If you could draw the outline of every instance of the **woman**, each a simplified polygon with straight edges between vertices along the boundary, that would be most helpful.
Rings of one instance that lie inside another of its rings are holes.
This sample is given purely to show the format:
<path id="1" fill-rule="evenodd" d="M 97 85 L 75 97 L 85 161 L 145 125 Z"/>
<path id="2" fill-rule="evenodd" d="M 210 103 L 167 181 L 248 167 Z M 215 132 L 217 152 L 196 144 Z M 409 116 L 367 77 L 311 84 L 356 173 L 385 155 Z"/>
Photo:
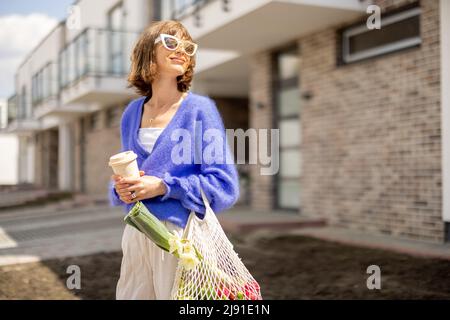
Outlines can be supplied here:
<path id="1" fill-rule="evenodd" d="M 134 87 L 142 97 L 132 101 L 123 112 L 121 123 L 121 133 L 122 151 L 131 150 L 136 153 L 141 176 L 137 179 L 123 178 L 113 174 L 110 186 L 110 200 L 112 205 L 123 205 L 127 213 L 137 201 L 140 201 L 172 231 L 182 232 L 192 210 L 202 219 L 205 210 L 200 189 L 204 191 L 214 212 L 219 212 L 232 207 L 239 197 L 238 174 L 227 145 L 223 122 L 213 100 L 189 91 L 195 65 L 195 55 L 197 46 L 181 23 L 174 21 L 160 21 L 152 24 L 142 33 L 133 51 L 131 59 L 131 69 L 128 79 L 130 87 Z M 116 294 L 116 299 L 169 299 L 175 275 L 177 260 L 174 256 L 165 253 L 141 233 L 126 224 L 122 240 L 123 259 Z"/>

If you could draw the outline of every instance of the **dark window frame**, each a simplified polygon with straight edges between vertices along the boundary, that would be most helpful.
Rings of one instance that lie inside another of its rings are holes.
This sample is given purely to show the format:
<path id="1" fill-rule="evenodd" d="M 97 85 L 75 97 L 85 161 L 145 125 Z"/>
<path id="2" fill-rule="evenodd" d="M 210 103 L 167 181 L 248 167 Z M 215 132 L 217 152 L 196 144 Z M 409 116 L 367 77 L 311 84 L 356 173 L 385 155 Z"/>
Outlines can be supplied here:
<path id="1" fill-rule="evenodd" d="M 106 127 L 109 128 L 116 127 L 120 125 L 121 116 L 120 114 L 121 110 L 120 107 L 116 106 L 115 106 L 108 108 L 106 111 L 106 115 L 105 119 L 106 123 Z M 115 115 L 113 114 L 116 113 Z"/>
<path id="2" fill-rule="evenodd" d="M 53 86 L 54 81 L 56 81 L 55 68 L 57 67 L 54 62 L 50 61 L 38 70 L 38 71 L 33 74 L 32 79 L 31 89 L 32 93 L 32 105 L 33 107 L 40 104 L 50 98 L 54 97 L 58 97 L 59 89 Z"/>
<path id="3" fill-rule="evenodd" d="M 101 129 L 101 112 L 99 111 L 95 111 L 88 116 L 88 127 L 90 132 L 96 131 L 100 129 Z"/>
<path id="4" fill-rule="evenodd" d="M 275 129 L 279 129 L 279 120 L 296 119 L 301 122 L 301 115 L 294 115 L 280 116 L 279 107 L 277 99 L 277 91 L 283 88 L 289 88 L 295 86 L 299 89 L 300 82 L 300 78 L 298 74 L 293 77 L 286 79 L 279 79 L 279 69 L 278 58 L 282 53 L 295 52 L 300 56 L 300 48 L 297 43 L 292 43 L 271 52 L 271 67 L 272 83 L 271 87 L 273 112 L 272 113 L 272 127 Z M 280 189 L 279 191 L 280 171 L 278 173 L 272 176 L 272 184 L 274 197 L 272 203 L 272 207 L 276 210 L 281 210 L 294 213 L 301 213 L 301 205 L 297 208 L 293 208 L 280 206 L 279 199 Z M 281 150 L 301 150 L 301 145 L 297 146 L 281 147 L 280 144 L 279 149 L 281 156 Z M 301 179 L 301 176 L 297 178 L 284 178 L 284 180 L 294 180 L 300 183 Z"/>
<path id="5" fill-rule="evenodd" d="M 419 33 L 417 37 L 413 38 L 409 38 L 370 49 L 356 55 L 351 56 L 349 53 L 348 40 L 350 39 L 351 35 L 358 35 L 369 31 L 366 26 L 367 17 L 355 23 L 337 30 L 337 66 L 347 65 L 367 60 L 374 59 L 387 55 L 420 47 L 422 43 L 421 24 L 421 19 L 422 11 L 419 2 L 414 2 L 391 11 L 381 14 L 381 21 L 382 25 L 387 23 L 391 24 L 405 20 L 412 17 L 419 16 L 419 26 L 418 24 Z M 349 33 L 350 37 L 346 37 Z"/>

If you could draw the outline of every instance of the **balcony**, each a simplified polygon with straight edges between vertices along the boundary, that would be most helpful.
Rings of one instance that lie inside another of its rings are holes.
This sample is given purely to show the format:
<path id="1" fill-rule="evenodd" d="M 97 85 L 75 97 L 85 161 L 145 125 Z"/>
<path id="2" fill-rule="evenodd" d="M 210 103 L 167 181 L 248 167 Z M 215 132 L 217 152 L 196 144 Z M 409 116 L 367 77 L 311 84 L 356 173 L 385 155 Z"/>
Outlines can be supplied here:
<path id="1" fill-rule="evenodd" d="M 365 15 L 365 11 L 370 1 L 350 0 L 248 0 L 244 1 L 230 0 L 176 0 L 162 2 L 161 13 L 163 19 L 175 19 L 180 21 L 186 26 L 194 40 L 200 44 L 199 49 L 194 83 L 196 88 L 209 94 L 226 97 L 248 97 L 248 80 L 250 60 L 253 54 L 257 52 L 266 51 L 293 43 L 304 35 L 348 22 Z"/>
<path id="2" fill-rule="evenodd" d="M 162 9 L 163 17 L 178 19 L 186 26 L 192 36 L 199 44 L 201 48 L 233 50 L 242 53 L 252 53 L 270 49 L 287 43 L 310 33 L 353 20 L 364 15 L 367 5 L 372 1 L 348 0 L 248 0 L 244 1 L 206 0 L 192 0 L 190 1 L 176 1 L 171 5 L 165 2 Z"/>
<path id="3" fill-rule="evenodd" d="M 31 110 L 31 108 L 26 108 L 26 101 L 22 100 L 21 102 L 17 95 L 13 95 L 8 99 L 7 103 L 8 123 L 6 128 L 1 131 L 4 133 L 12 133 L 20 135 L 26 135 L 31 134 L 36 131 L 42 129 L 39 121 L 35 119 L 29 114 L 27 114 L 27 110 Z"/>
<path id="4" fill-rule="evenodd" d="M 95 110 L 100 106 L 131 98 L 135 95 L 131 89 L 127 89 L 126 75 L 128 74 L 130 63 L 129 55 L 140 33 L 102 29 L 87 28 L 82 32 L 70 43 L 64 48 L 59 57 L 59 84 L 61 105 L 68 111 L 77 112 L 87 112 Z"/>
<path id="5" fill-rule="evenodd" d="M 52 62 L 47 65 L 32 76 L 32 104 L 34 117 L 40 121 L 42 131 L 59 125 L 62 119 L 69 119 L 72 117 L 76 117 L 81 113 L 87 113 L 92 111 L 92 106 L 82 105 L 84 104 L 74 105 L 75 104 L 65 105 L 61 104 L 60 95 L 59 78 L 60 80 L 59 69 L 59 64 Z"/>
<path id="6" fill-rule="evenodd" d="M 161 1 L 162 3 L 161 5 L 162 15 L 165 19 L 180 20 L 190 15 L 197 15 L 198 11 L 207 4 L 213 0 L 176 0 L 174 1 Z"/>

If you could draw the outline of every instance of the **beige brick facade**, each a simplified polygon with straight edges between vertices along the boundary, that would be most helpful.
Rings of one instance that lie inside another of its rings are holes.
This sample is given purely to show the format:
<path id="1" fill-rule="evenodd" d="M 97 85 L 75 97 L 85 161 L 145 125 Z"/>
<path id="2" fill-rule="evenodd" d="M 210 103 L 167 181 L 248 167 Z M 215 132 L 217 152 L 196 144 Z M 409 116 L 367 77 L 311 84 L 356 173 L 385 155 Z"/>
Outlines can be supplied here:
<path id="1" fill-rule="evenodd" d="M 263 129 L 272 128 L 272 111 L 273 107 L 272 103 L 271 76 L 271 53 L 262 53 L 255 55 L 251 60 L 250 66 L 249 85 L 250 89 L 249 96 L 249 118 L 250 128 L 259 129 Z M 251 165 L 250 170 L 250 195 L 252 208 L 263 210 L 271 210 L 273 206 L 274 196 L 273 181 L 273 177 L 269 175 L 260 175 L 260 165 Z"/>
<path id="2" fill-rule="evenodd" d="M 84 166 L 86 192 L 97 195 L 107 194 L 107 186 L 113 172 L 108 165 L 109 157 L 112 155 L 121 151 L 120 130 L 119 123 L 114 124 L 108 128 L 106 119 L 107 109 L 98 112 L 97 123 L 94 128 L 91 127 L 90 120 L 91 115 L 84 117 L 85 125 L 85 143 L 84 150 L 85 168 Z M 128 102 L 125 102 L 121 104 L 113 107 L 118 108 L 120 117 Z M 81 163 L 81 157 L 77 163 Z M 81 143 L 78 148 L 81 150 Z M 82 170 L 81 165 L 78 170 Z"/>
<path id="3" fill-rule="evenodd" d="M 336 65 L 338 26 L 308 35 L 298 40 L 301 58 L 300 73 L 300 89 L 302 93 L 311 93 L 311 99 L 304 101 L 301 113 L 303 172 L 301 183 L 302 214 L 306 216 L 325 217 L 330 224 L 385 234 L 437 242 L 443 242 L 443 223 L 441 213 L 441 154 L 440 111 L 439 2 L 434 0 L 421 1 L 422 12 L 421 19 L 422 46 L 346 65 Z M 271 127 L 270 82 L 270 52 L 257 54 L 251 67 L 250 84 L 250 124 L 254 128 Z M 270 209 L 273 196 L 270 178 L 260 176 L 254 167 L 252 193 L 254 207 Z M 412 1 L 377 1 L 383 10 L 396 8 Z M 267 104 L 262 110 L 256 109 L 258 101 Z"/>

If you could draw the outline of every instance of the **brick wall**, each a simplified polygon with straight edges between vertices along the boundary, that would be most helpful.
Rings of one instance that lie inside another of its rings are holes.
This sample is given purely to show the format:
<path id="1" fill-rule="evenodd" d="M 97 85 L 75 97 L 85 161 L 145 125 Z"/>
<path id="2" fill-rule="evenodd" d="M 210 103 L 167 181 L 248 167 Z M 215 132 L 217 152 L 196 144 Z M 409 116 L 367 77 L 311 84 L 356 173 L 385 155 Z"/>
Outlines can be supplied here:
<path id="1" fill-rule="evenodd" d="M 302 209 L 306 215 L 326 217 L 331 224 L 379 233 L 437 242 L 443 242 L 443 224 L 441 214 L 441 152 L 440 109 L 439 2 L 434 0 L 422 0 L 421 34 L 423 42 L 421 47 L 391 54 L 344 66 L 336 66 L 336 29 L 328 29 L 299 39 L 302 60 L 300 76 L 302 92 L 308 91 L 312 93 L 312 99 L 305 102 L 302 112 L 303 160 Z M 374 1 L 384 8 L 395 8 L 410 1 Z"/>
<path id="2" fill-rule="evenodd" d="M 84 118 L 86 124 L 85 149 L 85 180 L 86 192 L 95 195 L 107 195 L 107 188 L 110 177 L 113 173 L 111 169 L 108 165 L 109 157 L 112 155 L 121 151 L 120 130 L 119 124 L 111 127 L 106 127 L 106 109 L 99 112 L 99 126 L 91 130 L 88 125 L 89 119 L 89 115 Z M 78 165 L 77 172 L 80 176 L 81 166 L 80 160 L 75 160 Z M 121 114 L 127 103 L 118 106 Z M 81 145 L 79 145 L 77 152 L 79 157 Z M 80 123 L 78 123 L 78 135 L 80 132 Z M 78 136 L 75 140 L 81 141 Z"/>
<path id="3" fill-rule="evenodd" d="M 263 53 L 255 54 L 250 61 L 249 88 L 250 88 L 249 97 L 249 124 L 250 128 L 259 129 L 266 129 L 272 127 L 272 102 L 271 79 L 271 55 L 268 51 Z M 260 165 L 250 165 L 250 195 L 252 208 L 263 210 L 271 210 L 274 198 L 273 185 L 273 177 L 268 175 L 264 176 L 260 174 Z"/>

